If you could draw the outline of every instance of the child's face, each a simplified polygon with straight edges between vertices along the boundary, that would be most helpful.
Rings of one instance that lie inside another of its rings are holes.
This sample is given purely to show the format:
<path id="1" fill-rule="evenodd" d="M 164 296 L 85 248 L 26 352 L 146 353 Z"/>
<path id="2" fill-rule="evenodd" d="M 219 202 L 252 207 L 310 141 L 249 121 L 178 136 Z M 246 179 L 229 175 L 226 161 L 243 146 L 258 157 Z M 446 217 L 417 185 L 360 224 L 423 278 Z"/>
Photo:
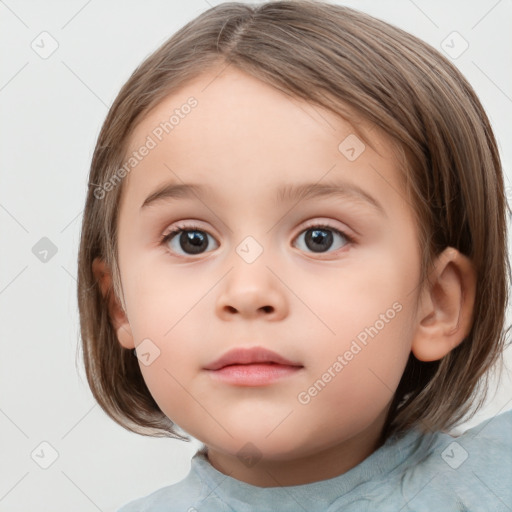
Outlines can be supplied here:
<path id="1" fill-rule="evenodd" d="M 370 136 L 381 157 L 367 145 L 362 154 L 350 125 L 328 111 L 291 97 L 230 67 L 222 75 L 206 74 L 162 102 L 134 131 L 128 154 L 146 144 L 148 135 L 158 144 L 129 173 L 120 207 L 119 230 L 119 262 L 127 316 L 136 347 L 142 342 L 150 364 L 138 363 L 148 387 L 161 409 L 178 425 L 219 453 L 234 455 L 249 442 L 267 459 L 290 460 L 356 443 L 362 439 L 374 449 L 388 406 L 408 360 L 415 326 L 414 310 L 420 266 L 416 224 L 399 182 L 398 168 L 387 140 L 374 129 Z M 233 348 L 263 347 L 303 366 L 263 385 L 225 382 L 205 367 Z M 309 183 L 323 185 L 328 183 L 358 187 L 364 192 L 291 199 L 277 196 L 277 189 Z M 202 185 L 204 193 L 164 198 L 142 206 L 148 196 L 170 183 Z M 196 107 L 184 110 L 172 130 L 159 141 L 155 129 L 193 96 L 198 102 Z M 178 224 L 196 231 L 192 244 L 179 234 L 164 244 L 160 239 Z M 338 230 L 355 239 L 351 243 Z"/>

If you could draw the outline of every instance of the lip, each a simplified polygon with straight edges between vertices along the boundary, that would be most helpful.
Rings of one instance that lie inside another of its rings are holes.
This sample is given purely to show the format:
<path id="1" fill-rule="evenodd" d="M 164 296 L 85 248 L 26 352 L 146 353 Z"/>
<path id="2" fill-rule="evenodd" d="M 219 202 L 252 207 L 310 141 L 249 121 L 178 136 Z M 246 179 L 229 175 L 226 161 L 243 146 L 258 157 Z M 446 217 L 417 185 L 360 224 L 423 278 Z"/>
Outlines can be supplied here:
<path id="1" fill-rule="evenodd" d="M 208 371 L 213 379 L 217 380 L 230 385 L 255 387 L 268 385 L 274 382 L 291 376 L 301 371 L 303 367 L 277 364 L 275 363 L 253 363 L 255 364 L 231 365 L 225 366 L 221 369 Z"/>
<path id="2" fill-rule="evenodd" d="M 237 348 L 229 351 L 218 359 L 204 368 L 214 379 L 228 384 L 240 386 L 263 386 L 293 375 L 303 369 L 303 365 L 297 362 L 291 361 L 272 351 L 259 347 L 248 349 Z"/>
<path id="3" fill-rule="evenodd" d="M 207 370 L 217 371 L 227 366 L 234 365 L 247 365 L 263 363 L 264 364 L 272 364 L 293 367 L 303 367 L 303 365 L 297 362 L 291 361 L 277 353 L 262 347 L 254 347 L 252 348 L 236 348 L 229 351 L 213 362 L 207 365 L 204 369 Z"/>

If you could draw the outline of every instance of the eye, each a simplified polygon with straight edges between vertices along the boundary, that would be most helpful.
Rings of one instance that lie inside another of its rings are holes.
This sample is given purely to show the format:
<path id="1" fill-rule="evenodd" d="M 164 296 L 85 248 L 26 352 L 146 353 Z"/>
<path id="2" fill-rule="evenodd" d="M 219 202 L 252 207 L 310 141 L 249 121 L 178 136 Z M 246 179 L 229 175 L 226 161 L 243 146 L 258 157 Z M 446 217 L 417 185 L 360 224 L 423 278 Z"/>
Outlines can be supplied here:
<path id="1" fill-rule="evenodd" d="M 200 254 L 206 251 L 211 244 L 210 239 L 216 245 L 211 251 L 219 247 L 214 238 L 200 227 L 193 225 L 179 225 L 161 237 L 161 243 L 170 247 L 173 252 L 187 256 Z M 341 231 L 331 226 L 324 224 L 313 224 L 305 229 L 294 240 L 300 240 L 303 233 L 305 234 L 303 244 L 298 248 L 302 250 L 309 250 L 315 253 L 320 253 L 327 252 L 335 246 L 334 250 L 354 241 L 352 237 Z"/>
<path id="2" fill-rule="evenodd" d="M 298 248 L 305 251 L 304 246 L 308 249 L 315 253 L 327 252 L 333 245 L 337 245 L 334 250 L 338 249 L 343 246 L 354 241 L 352 237 L 337 229 L 328 225 L 321 224 L 308 226 L 295 240 L 300 240 L 303 234 L 305 233 L 303 246 Z M 345 240 L 346 243 L 340 245 L 339 240 Z M 338 239 L 338 244 L 336 244 L 336 239 Z"/>
<path id="3" fill-rule="evenodd" d="M 194 255 L 199 254 L 205 251 L 209 245 L 209 239 L 216 241 L 213 237 L 199 227 L 190 225 L 188 226 L 177 226 L 171 231 L 166 234 L 162 237 L 161 243 L 170 246 L 173 251 L 179 253 L 180 248 L 186 255 Z"/>

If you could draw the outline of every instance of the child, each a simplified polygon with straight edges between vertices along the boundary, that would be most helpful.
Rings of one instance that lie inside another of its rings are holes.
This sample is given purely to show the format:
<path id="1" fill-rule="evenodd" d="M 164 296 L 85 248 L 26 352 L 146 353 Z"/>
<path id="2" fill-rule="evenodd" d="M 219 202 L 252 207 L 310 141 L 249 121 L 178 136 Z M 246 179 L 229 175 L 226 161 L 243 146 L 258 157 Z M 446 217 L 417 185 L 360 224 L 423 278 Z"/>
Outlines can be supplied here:
<path id="1" fill-rule="evenodd" d="M 193 457 L 191 471 L 185 479 L 124 506 L 121 512 L 152 511 L 475 511 L 512 509 L 511 412 L 503 413 L 455 438 L 446 431 L 478 407 L 479 387 L 503 350 L 509 275 L 506 244 L 506 206 L 501 165 L 491 126 L 475 93 L 457 69 L 427 44 L 397 28 L 352 9 L 314 0 L 257 4 L 226 3 L 211 8 L 186 25 L 138 67 L 118 95 L 106 119 L 94 153 L 81 237 L 78 291 L 85 366 L 92 392 L 106 413 L 125 428 L 144 435 L 199 439 L 204 445 Z"/>

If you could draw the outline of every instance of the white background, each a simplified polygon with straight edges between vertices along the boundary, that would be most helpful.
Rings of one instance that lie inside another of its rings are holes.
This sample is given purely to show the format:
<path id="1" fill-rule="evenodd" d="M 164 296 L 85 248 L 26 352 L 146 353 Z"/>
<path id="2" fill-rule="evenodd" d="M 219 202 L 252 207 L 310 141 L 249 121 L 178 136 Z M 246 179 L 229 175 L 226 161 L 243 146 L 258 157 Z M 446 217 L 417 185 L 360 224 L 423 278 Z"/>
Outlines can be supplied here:
<path id="1" fill-rule="evenodd" d="M 184 24 L 214 4 L 201 0 L 185 2 L 157 0 L 143 2 L 82 0 L 45 2 L 0 0 L 0 105 L 1 109 L 0 166 L 1 173 L 0 204 L 1 237 L 0 294 L 1 355 L 0 360 L 0 512 L 31 511 L 115 511 L 123 504 L 185 477 L 198 444 L 138 436 L 122 429 L 105 415 L 90 394 L 77 350 L 79 335 L 76 296 L 77 253 L 82 210 L 85 199 L 89 164 L 100 127 L 119 89 L 139 63 Z M 508 0 L 453 1 L 411 0 L 338 2 L 363 10 L 411 32 L 442 51 L 441 42 L 453 31 L 458 31 L 470 46 L 455 62 L 474 87 L 488 113 L 498 139 L 509 189 L 511 184 L 512 147 L 510 143 L 512 111 L 512 2 Z M 465 428 L 512 406 L 509 370 L 495 397 L 478 416 L 460 428 Z M 31 44 L 45 30 L 59 43 L 56 51 L 45 60 L 31 48 Z M 58 252 L 45 263 L 36 258 L 31 249 L 43 236 L 51 239 Z M 59 456 L 47 470 L 39 466 L 51 458 L 52 449 L 39 443 L 48 442 Z M 507 365 L 512 367 L 509 349 Z"/>

